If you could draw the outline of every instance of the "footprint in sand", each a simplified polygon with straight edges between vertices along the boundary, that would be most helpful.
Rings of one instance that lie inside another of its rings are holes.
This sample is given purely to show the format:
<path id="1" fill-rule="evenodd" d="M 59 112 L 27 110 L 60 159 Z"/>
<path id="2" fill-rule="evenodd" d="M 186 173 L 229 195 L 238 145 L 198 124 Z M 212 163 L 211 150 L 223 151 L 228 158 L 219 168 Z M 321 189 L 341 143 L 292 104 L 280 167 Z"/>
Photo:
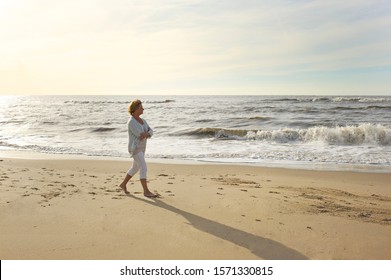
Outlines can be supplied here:
<path id="1" fill-rule="evenodd" d="M 174 196 L 176 195 L 172 193 L 172 192 L 168 190 L 164 192 L 168 194 L 168 196 Z"/>

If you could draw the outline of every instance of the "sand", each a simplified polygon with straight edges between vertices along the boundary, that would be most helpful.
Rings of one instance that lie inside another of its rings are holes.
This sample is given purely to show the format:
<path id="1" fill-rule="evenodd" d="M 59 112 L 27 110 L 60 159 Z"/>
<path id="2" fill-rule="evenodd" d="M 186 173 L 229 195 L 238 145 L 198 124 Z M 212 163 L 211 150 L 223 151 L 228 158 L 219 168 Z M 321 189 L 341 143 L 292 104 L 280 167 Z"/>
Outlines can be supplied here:
<path id="1" fill-rule="evenodd" d="M 184 164 L 148 163 L 148 178 L 151 191 L 159 193 L 160 199 L 144 198 L 138 176 L 128 183 L 129 195 L 125 195 L 118 187 L 131 163 L 123 160 L 95 159 L 27 159 L 0 157 L 0 259 L 9 260 L 88 259 L 92 260 L 113 259 L 141 260 L 160 259 L 174 260 L 205 259 L 211 260 L 258 259 L 277 260 L 284 259 L 352 260 L 391 259 L 391 173 L 373 173 L 312 171 L 218 164 Z"/>

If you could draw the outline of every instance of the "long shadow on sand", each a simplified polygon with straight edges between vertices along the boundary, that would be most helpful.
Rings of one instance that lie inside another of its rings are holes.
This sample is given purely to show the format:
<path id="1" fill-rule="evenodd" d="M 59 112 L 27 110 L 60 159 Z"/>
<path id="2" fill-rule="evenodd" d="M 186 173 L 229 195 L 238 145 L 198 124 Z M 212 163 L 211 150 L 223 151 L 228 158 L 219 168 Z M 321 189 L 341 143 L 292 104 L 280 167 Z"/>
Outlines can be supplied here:
<path id="1" fill-rule="evenodd" d="M 303 260 L 308 259 L 305 255 L 278 242 L 249 233 L 199 216 L 174 207 L 165 203 L 159 199 L 153 199 L 153 201 L 148 200 L 131 195 L 127 195 L 130 197 L 144 202 L 149 204 L 183 216 L 193 226 L 197 229 L 247 249 L 260 258 L 267 260 Z"/>

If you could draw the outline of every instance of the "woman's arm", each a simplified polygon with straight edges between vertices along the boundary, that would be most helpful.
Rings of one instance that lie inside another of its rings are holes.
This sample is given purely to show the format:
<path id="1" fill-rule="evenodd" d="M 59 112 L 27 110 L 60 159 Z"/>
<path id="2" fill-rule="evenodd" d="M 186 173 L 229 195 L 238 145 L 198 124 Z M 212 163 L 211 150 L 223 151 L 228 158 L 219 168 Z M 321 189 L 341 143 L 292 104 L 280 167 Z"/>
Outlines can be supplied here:
<path id="1" fill-rule="evenodd" d="M 132 118 L 129 124 L 129 129 L 133 135 L 134 135 L 141 140 L 152 137 L 153 133 L 153 131 L 149 126 L 147 122 L 143 119 L 143 121 L 145 124 L 148 130 L 147 132 L 144 132 L 143 127 L 133 118 Z"/>
<path id="2" fill-rule="evenodd" d="M 147 127 L 147 133 L 148 133 L 147 137 L 150 138 L 153 136 L 153 131 L 145 120 L 143 120 L 145 123 Z"/>
<path id="3" fill-rule="evenodd" d="M 137 137 L 140 137 L 143 132 L 144 132 L 141 126 L 137 122 L 133 117 L 129 123 L 129 129 L 131 133 Z"/>

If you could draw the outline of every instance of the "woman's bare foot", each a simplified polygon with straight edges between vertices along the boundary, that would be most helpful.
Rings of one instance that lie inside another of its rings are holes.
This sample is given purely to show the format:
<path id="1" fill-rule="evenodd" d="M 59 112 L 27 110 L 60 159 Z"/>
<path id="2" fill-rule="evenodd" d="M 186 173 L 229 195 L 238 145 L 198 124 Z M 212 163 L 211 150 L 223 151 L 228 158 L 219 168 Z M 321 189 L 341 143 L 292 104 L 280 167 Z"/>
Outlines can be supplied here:
<path id="1" fill-rule="evenodd" d="M 122 183 L 119 187 L 123 190 L 125 194 L 129 194 L 129 191 L 127 191 L 126 183 L 125 185 L 123 184 Z"/>
<path id="2" fill-rule="evenodd" d="M 158 196 L 160 195 L 149 192 L 146 192 L 145 191 L 144 196 L 150 198 L 155 198 L 160 197 Z"/>

